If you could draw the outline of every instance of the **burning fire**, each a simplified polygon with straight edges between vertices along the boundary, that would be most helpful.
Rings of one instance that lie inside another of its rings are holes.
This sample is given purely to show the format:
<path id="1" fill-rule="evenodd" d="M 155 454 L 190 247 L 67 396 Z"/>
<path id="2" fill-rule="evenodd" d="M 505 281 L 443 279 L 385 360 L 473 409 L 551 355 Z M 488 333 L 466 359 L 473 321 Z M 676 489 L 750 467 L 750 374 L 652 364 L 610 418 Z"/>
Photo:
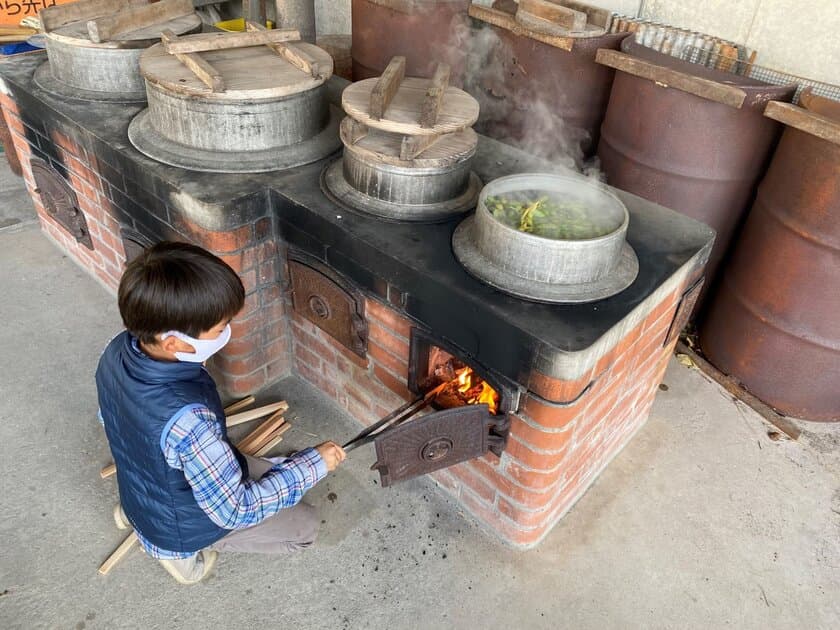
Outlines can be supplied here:
<path id="1" fill-rule="evenodd" d="M 443 391 L 438 399 L 441 403 L 444 396 L 447 402 L 456 395 L 462 405 L 488 404 L 490 413 L 495 415 L 498 411 L 500 398 L 498 393 L 473 370 L 469 367 L 464 367 L 456 371 L 456 376 Z M 445 406 L 457 406 L 452 403 Z"/>

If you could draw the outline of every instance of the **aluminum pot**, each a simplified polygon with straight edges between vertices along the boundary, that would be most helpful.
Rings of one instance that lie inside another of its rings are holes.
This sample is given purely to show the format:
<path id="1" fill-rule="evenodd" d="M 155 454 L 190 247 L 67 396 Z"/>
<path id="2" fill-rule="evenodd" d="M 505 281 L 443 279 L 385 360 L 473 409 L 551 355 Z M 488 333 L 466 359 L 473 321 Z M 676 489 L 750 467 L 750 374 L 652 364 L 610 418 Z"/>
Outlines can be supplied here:
<path id="1" fill-rule="evenodd" d="M 362 149 L 351 144 L 345 143 L 344 160 L 344 172 L 346 180 L 355 189 L 371 197 L 387 202 L 404 205 L 419 205 L 443 203 L 461 196 L 469 185 L 472 164 L 477 145 L 477 134 L 469 129 L 459 133 L 466 137 L 467 150 L 446 159 L 385 160 L 381 156 Z"/>
<path id="2" fill-rule="evenodd" d="M 314 137 L 326 127 L 329 119 L 329 109 L 324 85 L 285 97 L 237 102 L 211 97 L 202 99 L 178 94 L 151 82 L 146 82 L 150 120 L 160 134 L 182 145 L 210 151 L 229 151 L 233 145 L 243 149 L 257 151 L 292 145 Z"/>
<path id="3" fill-rule="evenodd" d="M 495 266 L 521 278 L 543 283 L 562 284 L 580 284 L 596 282 L 613 272 L 621 258 L 629 222 L 629 214 L 623 203 L 604 187 L 574 178 L 548 174 L 527 174 L 504 177 L 493 181 L 484 187 L 480 195 L 475 217 L 475 246 Z M 574 240 L 551 239 L 522 232 L 501 222 L 492 215 L 485 203 L 488 197 L 525 190 L 535 190 L 558 193 L 567 198 L 582 202 L 595 213 L 614 226 L 611 232 L 603 236 L 590 239 Z"/>

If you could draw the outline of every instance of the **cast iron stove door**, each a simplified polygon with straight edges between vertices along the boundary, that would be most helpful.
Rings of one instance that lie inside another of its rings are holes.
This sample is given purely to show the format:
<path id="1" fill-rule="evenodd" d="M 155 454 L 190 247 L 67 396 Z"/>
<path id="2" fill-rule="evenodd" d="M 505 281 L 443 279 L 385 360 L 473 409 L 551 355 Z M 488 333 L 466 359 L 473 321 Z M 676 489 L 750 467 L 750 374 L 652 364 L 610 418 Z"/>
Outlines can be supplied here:
<path id="1" fill-rule="evenodd" d="M 380 472 L 382 487 L 387 487 L 396 482 L 436 471 L 483 455 L 489 450 L 500 455 L 505 445 L 509 421 L 508 416 L 492 416 L 486 404 L 454 408 L 442 411 L 409 421 L 382 433 L 375 441 L 377 461 L 371 468 Z"/>
<path id="2" fill-rule="evenodd" d="M 32 158 L 30 163 L 32 173 L 36 186 L 34 192 L 39 195 L 46 210 L 59 224 L 81 244 L 91 250 L 95 249 L 87 226 L 85 216 L 79 208 L 75 193 L 59 172 L 46 162 L 38 158 Z"/>

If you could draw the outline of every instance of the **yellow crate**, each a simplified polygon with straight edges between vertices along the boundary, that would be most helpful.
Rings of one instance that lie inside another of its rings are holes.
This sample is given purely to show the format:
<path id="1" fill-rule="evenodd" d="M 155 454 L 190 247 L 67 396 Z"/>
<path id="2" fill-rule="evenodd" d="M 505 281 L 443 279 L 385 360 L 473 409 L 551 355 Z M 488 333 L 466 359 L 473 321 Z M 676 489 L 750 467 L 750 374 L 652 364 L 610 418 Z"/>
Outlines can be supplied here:
<path id="1" fill-rule="evenodd" d="M 227 20 L 214 23 L 216 27 L 224 31 L 235 32 L 243 32 L 245 29 L 245 22 L 244 18 L 236 18 L 238 19 Z M 269 29 L 273 28 L 273 22 L 269 20 L 266 22 Z"/>

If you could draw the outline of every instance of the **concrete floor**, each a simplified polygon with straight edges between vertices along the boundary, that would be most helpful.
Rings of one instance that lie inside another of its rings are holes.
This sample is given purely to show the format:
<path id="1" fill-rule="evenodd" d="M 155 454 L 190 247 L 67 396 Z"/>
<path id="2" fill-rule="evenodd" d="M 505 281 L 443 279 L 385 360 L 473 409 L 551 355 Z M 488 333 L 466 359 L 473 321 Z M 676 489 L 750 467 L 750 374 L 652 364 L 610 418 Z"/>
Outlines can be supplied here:
<path id="1" fill-rule="evenodd" d="M 101 481 L 97 471 L 111 459 L 96 413 L 93 373 L 101 349 L 120 326 L 115 301 L 31 226 L 0 229 L 0 479 L 3 487 L 0 524 L 0 628 L 276 628 L 654 628 L 838 628 L 840 618 L 840 426 L 807 424 L 799 442 L 771 441 L 761 420 L 695 371 L 673 363 L 648 423 L 538 550 L 520 553 L 497 544 L 424 478 L 383 491 L 377 484 L 370 451 L 356 450 L 345 465 L 308 495 L 321 512 L 324 525 L 319 543 L 309 551 L 285 557 L 222 556 L 212 579 L 195 587 L 180 587 L 155 563 L 137 550 L 107 577 L 97 575 L 97 567 L 124 536 L 112 523 L 111 510 L 117 499 L 114 480 Z M 307 445 L 356 433 L 353 422 L 304 383 L 291 377 L 261 396 L 266 399 L 282 396 L 291 403 L 293 428 L 283 446 Z M 31 220 L 31 207 L 24 202 L 0 215 Z"/>

